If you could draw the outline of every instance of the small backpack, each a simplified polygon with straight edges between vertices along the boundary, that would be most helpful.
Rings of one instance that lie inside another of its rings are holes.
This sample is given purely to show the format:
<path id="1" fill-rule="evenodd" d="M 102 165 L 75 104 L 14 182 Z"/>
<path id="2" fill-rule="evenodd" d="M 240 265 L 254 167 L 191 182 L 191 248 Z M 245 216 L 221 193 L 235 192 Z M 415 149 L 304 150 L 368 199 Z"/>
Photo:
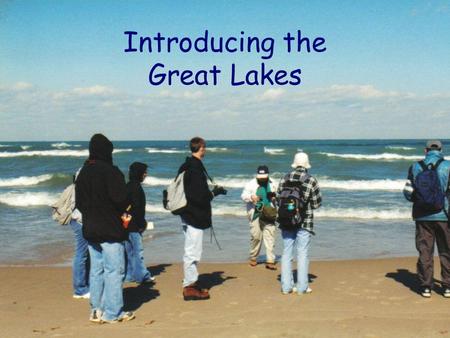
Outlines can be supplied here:
<path id="1" fill-rule="evenodd" d="M 165 209 L 171 211 L 175 215 L 179 215 L 184 209 L 187 205 L 187 201 L 184 189 L 184 176 L 185 172 L 182 172 L 175 178 L 173 182 L 171 182 L 167 189 L 163 191 L 163 205 Z"/>
<path id="2" fill-rule="evenodd" d="M 436 213 L 444 209 L 446 196 L 441 187 L 439 177 L 437 170 L 443 159 L 439 159 L 434 165 L 432 164 L 426 165 L 424 161 L 418 162 L 422 169 L 422 171 L 416 175 L 413 185 L 414 189 L 414 202 L 419 208 L 432 214 Z"/>
<path id="3" fill-rule="evenodd" d="M 304 200 L 301 186 L 310 175 L 304 175 L 300 181 L 289 181 L 289 174 L 285 177 L 285 181 L 282 189 L 278 197 L 278 210 L 277 221 L 281 229 L 290 230 L 294 230 L 298 228 L 303 220 L 303 210 L 306 204 Z"/>
<path id="4" fill-rule="evenodd" d="M 53 209 L 52 214 L 52 218 L 57 222 L 62 225 L 66 225 L 70 223 L 72 217 L 74 196 L 75 194 L 75 184 L 72 183 L 67 187 L 65 189 L 61 194 L 56 202 L 52 206 Z"/>

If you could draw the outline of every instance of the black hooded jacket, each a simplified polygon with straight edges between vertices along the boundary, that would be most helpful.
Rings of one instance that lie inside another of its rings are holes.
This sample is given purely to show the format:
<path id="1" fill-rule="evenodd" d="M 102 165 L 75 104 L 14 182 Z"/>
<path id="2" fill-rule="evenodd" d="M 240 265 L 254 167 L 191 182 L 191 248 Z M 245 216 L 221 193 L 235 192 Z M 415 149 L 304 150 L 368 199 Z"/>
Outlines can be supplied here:
<path id="1" fill-rule="evenodd" d="M 199 229 L 205 229 L 211 227 L 212 222 L 211 211 L 211 200 L 213 199 L 213 195 L 209 189 L 205 168 L 204 167 L 202 161 L 194 157 L 187 157 L 185 163 L 179 168 L 178 175 L 185 170 L 184 179 L 184 188 L 187 202 L 187 206 L 180 215 L 187 224 Z"/>
<path id="2" fill-rule="evenodd" d="M 146 197 L 143 189 L 141 183 L 143 180 L 143 175 L 147 169 L 147 165 L 143 163 L 138 162 L 134 162 L 129 169 L 129 181 L 127 184 L 128 199 L 130 200 L 131 204 L 131 208 L 130 213 L 132 217 L 128 227 L 128 231 L 133 232 L 141 232 L 145 230 L 147 223 L 145 217 Z"/>
<path id="3" fill-rule="evenodd" d="M 129 204 L 124 176 L 120 170 L 112 164 L 112 157 L 113 145 L 103 134 L 96 134 L 90 139 L 89 150 L 89 158 L 81 170 L 75 182 L 76 198 L 76 206 L 83 215 L 83 237 L 89 241 L 98 243 L 107 242 L 122 242 L 128 238 L 127 232 L 122 225 L 121 216 Z"/>

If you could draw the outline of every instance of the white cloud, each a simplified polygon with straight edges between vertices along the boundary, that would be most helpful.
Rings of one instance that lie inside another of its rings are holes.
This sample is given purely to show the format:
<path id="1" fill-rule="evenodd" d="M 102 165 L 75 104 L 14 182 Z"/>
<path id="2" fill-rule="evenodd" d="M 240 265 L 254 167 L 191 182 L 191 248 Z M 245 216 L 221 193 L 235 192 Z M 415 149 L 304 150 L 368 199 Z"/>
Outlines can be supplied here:
<path id="1" fill-rule="evenodd" d="M 15 90 L 20 91 L 30 89 L 34 86 L 33 85 L 27 82 L 17 82 L 11 87 Z"/>
<path id="2" fill-rule="evenodd" d="M 277 100 L 281 98 L 285 92 L 283 89 L 279 88 L 269 88 L 271 89 L 267 89 L 261 96 L 261 99 L 264 100 Z"/>
<path id="3" fill-rule="evenodd" d="M 114 89 L 105 86 L 99 85 L 93 85 L 95 86 L 87 87 L 83 87 L 75 88 L 73 89 L 73 93 L 81 95 L 106 95 L 114 93 Z"/>

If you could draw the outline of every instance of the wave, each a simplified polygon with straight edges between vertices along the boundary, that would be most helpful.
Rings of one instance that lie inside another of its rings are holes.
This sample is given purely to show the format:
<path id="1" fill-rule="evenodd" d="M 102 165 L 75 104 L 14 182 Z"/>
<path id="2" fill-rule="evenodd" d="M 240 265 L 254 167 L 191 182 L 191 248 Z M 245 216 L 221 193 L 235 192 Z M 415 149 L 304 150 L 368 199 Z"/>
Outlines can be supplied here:
<path id="1" fill-rule="evenodd" d="M 347 208 L 324 208 L 315 212 L 314 216 L 318 218 L 356 219 L 408 219 L 411 217 L 411 213 L 409 209 L 387 210 L 370 209 L 366 208 L 361 209 Z M 213 216 L 227 216 L 246 217 L 245 205 L 240 206 L 229 206 L 213 207 L 212 212 Z M 158 206 L 147 204 L 146 207 L 146 211 L 152 213 L 169 213 L 169 211 L 158 205 Z"/>
<path id="2" fill-rule="evenodd" d="M 222 178 L 215 178 L 215 183 L 222 186 L 226 188 L 243 188 L 245 185 L 251 178 L 226 178 L 228 177 Z M 168 186 L 172 182 L 174 178 L 160 178 L 152 176 L 147 176 L 143 183 L 150 186 Z"/>
<path id="3" fill-rule="evenodd" d="M 264 147 L 264 153 L 266 153 L 272 155 L 283 155 L 285 151 L 285 149 L 281 148 L 274 148 Z"/>
<path id="4" fill-rule="evenodd" d="M 207 150 L 209 152 L 225 152 L 229 151 L 229 149 L 225 147 L 208 147 Z"/>
<path id="5" fill-rule="evenodd" d="M 329 157 L 334 157 L 347 159 L 360 160 L 384 160 L 388 161 L 395 160 L 418 160 L 423 159 L 423 156 L 415 155 L 403 155 L 392 153 L 370 154 L 340 154 L 323 152 L 319 152 L 319 154 L 328 156 Z"/>
<path id="6" fill-rule="evenodd" d="M 30 151 L 8 152 L 0 152 L 0 158 L 23 157 L 41 156 L 58 157 L 89 157 L 89 150 L 42 150 L 40 151 Z M 130 149 L 116 149 L 112 152 L 115 153 L 130 152 L 134 150 Z"/>
<path id="7" fill-rule="evenodd" d="M 26 186 L 36 185 L 43 182 L 48 181 L 52 179 L 54 175 L 48 174 L 43 174 L 45 175 L 26 177 L 27 176 L 17 177 L 19 178 L 0 179 L 0 187 Z"/>
<path id="8" fill-rule="evenodd" d="M 20 146 L 22 150 L 26 150 L 31 148 L 33 146 L 27 145 L 22 145 Z"/>
<path id="9" fill-rule="evenodd" d="M 341 181 L 337 180 L 319 179 L 319 186 L 322 188 L 349 190 L 402 190 L 406 181 L 404 180 L 378 179 L 379 180 L 343 180 Z"/>
<path id="10" fill-rule="evenodd" d="M 0 195 L 0 203 L 5 204 L 11 206 L 21 207 L 44 206 L 50 206 L 57 200 L 58 196 L 54 194 L 46 193 L 48 192 L 27 192 L 23 193 L 15 192 L 8 192 Z"/>
<path id="11" fill-rule="evenodd" d="M 387 146 L 384 148 L 390 149 L 397 150 L 395 149 L 400 150 L 412 150 L 417 149 L 413 147 L 399 146 Z"/>
<path id="12" fill-rule="evenodd" d="M 323 208 L 325 209 L 320 209 L 315 212 L 313 216 L 320 218 L 334 218 L 357 219 L 407 219 L 411 218 L 411 211 L 408 209 L 399 209 L 383 210 L 364 208 L 360 209 L 350 208 Z"/>
<path id="13" fill-rule="evenodd" d="M 4 148 L 11 147 L 11 145 L 4 145 L 0 144 L 0 148 Z"/>
<path id="14" fill-rule="evenodd" d="M 59 143 L 55 143 L 51 144 L 52 147 L 60 149 L 63 148 L 71 147 L 71 145 L 67 143 L 63 142 Z"/>
<path id="15" fill-rule="evenodd" d="M 149 152 L 147 153 L 166 153 L 170 154 L 175 153 L 185 153 L 188 151 L 184 150 L 178 150 L 175 148 L 167 149 L 151 148 L 147 148 L 145 149 Z"/>

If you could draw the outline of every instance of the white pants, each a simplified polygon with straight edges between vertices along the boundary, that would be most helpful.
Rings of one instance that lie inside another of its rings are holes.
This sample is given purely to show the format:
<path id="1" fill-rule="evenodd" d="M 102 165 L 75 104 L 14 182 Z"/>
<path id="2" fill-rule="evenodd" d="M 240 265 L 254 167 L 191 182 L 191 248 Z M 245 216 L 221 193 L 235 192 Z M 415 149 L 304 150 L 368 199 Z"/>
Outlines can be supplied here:
<path id="1" fill-rule="evenodd" d="M 190 225 L 183 224 L 183 229 L 185 237 L 183 264 L 184 271 L 183 288 L 191 284 L 197 282 L 199 273 L 198 275 L 197 265 L 201 258 L 202 250 L 203 236 L 204 230 L 195 228 Z"/>
<path id="2" fill-rule="evenodd" d="M 250 222 L 250 233 L 251 237 L 250 242 L 250 260 L 256 260 L 260 252 L 263 241 L 266 251 L 266 263 L 274 263 L 275 261 L 274 247 L 275 243 L 275 237 L 276 229 L 274 224 L 263 222 L 259 217 L 254 220 Z M 249 212 L 249 217 L 250 221 L 253 216 L 253 212 Z"/>

